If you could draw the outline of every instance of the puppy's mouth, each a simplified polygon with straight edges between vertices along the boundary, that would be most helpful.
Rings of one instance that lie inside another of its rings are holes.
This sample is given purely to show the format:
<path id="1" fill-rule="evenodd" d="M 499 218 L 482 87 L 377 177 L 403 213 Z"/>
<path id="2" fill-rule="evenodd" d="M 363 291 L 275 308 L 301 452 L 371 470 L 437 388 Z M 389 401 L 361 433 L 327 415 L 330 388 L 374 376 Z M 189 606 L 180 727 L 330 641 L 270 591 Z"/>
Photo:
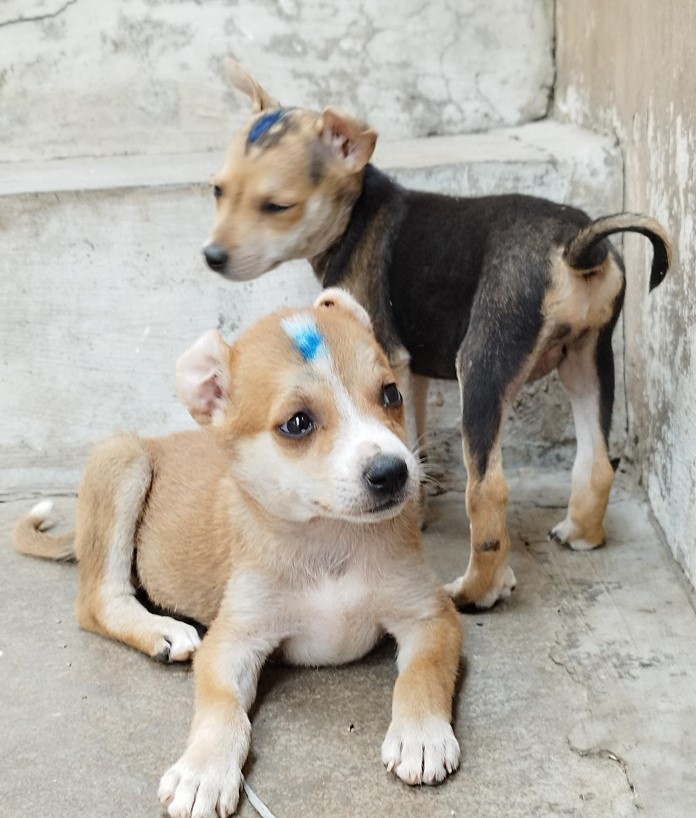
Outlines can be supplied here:
<path id="1" fill-rule="evenodd" d="M 400 507 L 405 503 L 406 498 L 406 494 L 401 494 L 388 498 L 386 498 L 378 503 L 375 504 L 366 512 L 370 514 L 379 514 L 387 512 Z"/>
<path id="2" fill-rule="evenodd" d="M 331 519 L 341 520 L 353 523 L 375 523 L 395 517 L 401 512 L 410 496 L 406 491 L 380 500 L 370 504 L 341 510 L 331 506 L 319 503 L 315 505 L 321 510 L 321 515 Z"/>
<path id="3" fill-rule="evenodd" d="M 399 515 L 403 510 L 410 495 L 406 492 L 398 494 L 373 503 L 358 515 L 358 520 L 362 522 L 372 523 L 390 519 Z"/>

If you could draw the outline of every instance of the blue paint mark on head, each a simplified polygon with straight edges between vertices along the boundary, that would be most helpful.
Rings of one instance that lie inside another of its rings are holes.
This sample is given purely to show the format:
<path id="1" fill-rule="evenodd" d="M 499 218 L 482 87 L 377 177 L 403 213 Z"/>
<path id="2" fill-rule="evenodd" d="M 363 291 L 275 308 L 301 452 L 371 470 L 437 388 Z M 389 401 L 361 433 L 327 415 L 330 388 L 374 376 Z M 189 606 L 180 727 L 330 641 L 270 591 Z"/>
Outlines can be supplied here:
<path id="1" fill-rule="evenodd" d="M 251 145 L 264 135 L 287 114 L 287 110 L 282 108 L 262 115 L 253 125 L 248 135 L 247 142 Z"/>
<path id="2" fill-rule="evenodd" d="M 326 349 L 323 337 L 318 328 L 314 319 L 307 315 L 297 315 L 284 319 L 283 327 L 306 362 L 311 361 L 326 353 Z"/>

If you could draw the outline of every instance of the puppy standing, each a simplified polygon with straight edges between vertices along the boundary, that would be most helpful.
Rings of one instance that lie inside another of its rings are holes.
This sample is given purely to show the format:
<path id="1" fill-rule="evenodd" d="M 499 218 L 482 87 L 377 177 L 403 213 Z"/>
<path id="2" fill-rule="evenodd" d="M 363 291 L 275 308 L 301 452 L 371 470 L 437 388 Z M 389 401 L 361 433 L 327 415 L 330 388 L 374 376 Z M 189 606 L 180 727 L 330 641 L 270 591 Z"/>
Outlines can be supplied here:
<path id="1" fill-rule="evenodd" d="M 330 108 L 321 113 L 282 106 L 236 63 L 229 61 L 232 81 L 253 99 L 254 116 L 232 141 L 223 167 L 213 180 L 217 206 L 216 222 L 204 251 L 209 267 L 235 281 L 253 278 L 292 258 L 308 257 L 322 285 L 347 288 L 370 313 L 377 336 L 404 385 L 411 374 L 411 440 L 420 440 L 424 431 L 428 377 L 458 379 L 461 388 L 463 450 L 468 476 L 466 500 L 471 529 L 471 555 L 466 573 L 447 586 L 457 604 L 488 607 L 511 592 L 516 580 L 507 563 L 509 539 L 506 523 L 508 489 L 503 470 L 501 441 L 505 415 L 523 384 L 557 368 L 571 401 L 578 443 L 567 515 L 550 534 L 575 549 L 592 549 L 604 543 L 603 523 L 614 475 L 606 450 L 614 397 L 612 333 L 622 307 L 625 282 L 621 258 L 605 237 L 619 231 L 634 231 L 649 237 L 654 250 L 650 289 L 661 283 L 670 262 L 670 244 L 663 228 L 650 217 L 622 213 L 593 221 L 581 211 L 529 196 L 451 197 L 405 190 L 369 164 L 378 134 L 356 120 Z"/>
<path id="2" fill-rule="evenodd" d="M 263 661 L 277 649 L 289 662 L 313 665 L 346 663 L 366 654 L 385 630 L 397 639 L 399 675 L 394 690 L 392 721 L 382 748 L 383 762 L 408 784 L 440 782 L 459 765 L 459 747 L 449 722 L 462 642 L 461 625 L 453 605 L 424 562 L 417 515 L 418 464 L 406 446 L 402 400 L 386 357 L 373 337 L 366 312 L 342 290 L 326 290 L 312 310 L 284 311 L 259 321 L 230 348 L 217 333 L 210 333 L 178 360 L 177 388 L 196 421 L 210 428 L 152 440 L 120 435 L 95 448 L 79 492 L 75 550 L 81 568 L 76 617 L 83 627 L 121 641 L 161 660 L 176 661 L 195 653 L 195 716 L 186 752 L 162 778 L 158 795 L 172 816 L 226 816 L 234 811 L 250 742 L 249 710 Z M 18 549 L 37 556 L 63 558 L 72 555 L 65 538 L 52 538 L 38 530 L 49 510 L 42 503 L 15 530 Z M 210 625 L 200 647 L 197 630 L 179 620 L 149 612 L 137 601 L 131 573 L 154 604 Z"/>

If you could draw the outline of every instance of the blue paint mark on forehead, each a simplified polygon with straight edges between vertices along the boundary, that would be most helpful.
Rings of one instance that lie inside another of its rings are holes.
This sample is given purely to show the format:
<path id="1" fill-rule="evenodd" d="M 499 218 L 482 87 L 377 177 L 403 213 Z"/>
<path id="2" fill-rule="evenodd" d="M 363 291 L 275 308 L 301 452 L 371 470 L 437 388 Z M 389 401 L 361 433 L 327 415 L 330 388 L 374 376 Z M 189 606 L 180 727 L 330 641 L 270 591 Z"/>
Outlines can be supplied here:
<path id="1" fill-rule="evenodd" d="M 247 142 L 251 145 L 268 132 L 274 125 L 282 120 L 288 114 L 288 109 L 281 108 L 262 115 L 253 125 L 248 135 Z"/>
<path id="2" fill-rule="evenodd" d="M 312 361 L 326 353 L 326 348 L 323 337 L 312 317 L 300 314 L 284 319 L 282 323 L 284 329 L 305 361 Z"/>

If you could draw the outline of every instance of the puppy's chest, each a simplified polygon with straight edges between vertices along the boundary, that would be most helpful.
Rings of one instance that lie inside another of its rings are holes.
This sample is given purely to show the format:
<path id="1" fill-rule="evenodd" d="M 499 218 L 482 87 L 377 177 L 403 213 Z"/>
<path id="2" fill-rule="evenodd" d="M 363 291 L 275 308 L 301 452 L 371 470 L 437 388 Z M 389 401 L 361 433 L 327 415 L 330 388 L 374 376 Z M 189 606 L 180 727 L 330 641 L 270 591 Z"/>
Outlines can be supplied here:
<path id="1" fill-rule="evenodd" d="M 299 664 L 337 664 L 358 659 L 372 648 L 381 634 L 378 612 L 378 603 L 375 591 L 363 578 L 355 574 L 348 574 L 340 577 L 322 579 L 304 589 L 293 601 L 296 606 L 296 631 L 282 646 L 283 654 L 289 661 Z"/>

